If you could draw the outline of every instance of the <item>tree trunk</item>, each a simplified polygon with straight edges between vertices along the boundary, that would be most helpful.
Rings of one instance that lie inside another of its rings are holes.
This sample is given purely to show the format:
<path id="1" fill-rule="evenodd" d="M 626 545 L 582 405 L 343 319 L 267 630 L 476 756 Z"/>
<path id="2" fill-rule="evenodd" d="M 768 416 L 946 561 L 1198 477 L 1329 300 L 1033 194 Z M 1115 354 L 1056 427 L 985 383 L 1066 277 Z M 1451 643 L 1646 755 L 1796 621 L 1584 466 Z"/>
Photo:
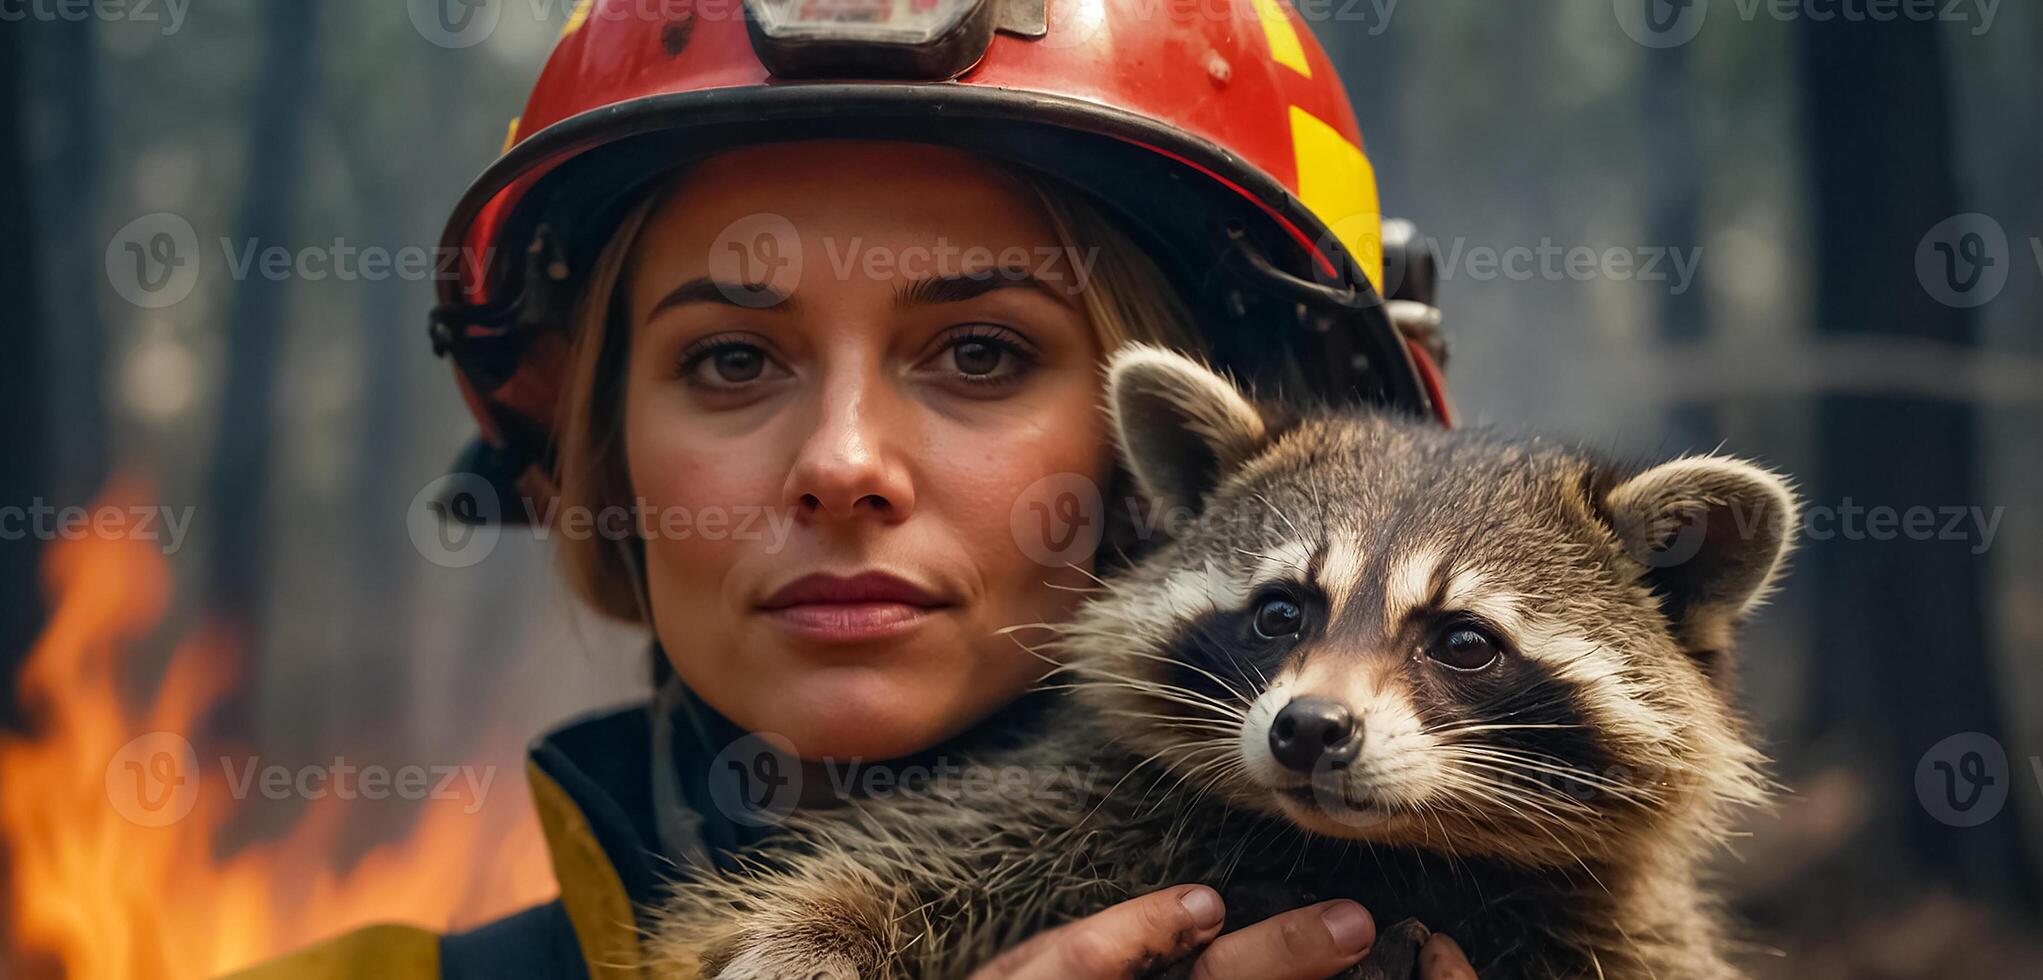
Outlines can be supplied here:
<path id="1" fill-rule="evenodd" d="M 0 282 L 0 296 L 7 297 L 0 361 L 0 459 L 0 507 L 28 507 L 51 492 L 51 456 L 48 436 L 46 323 L 40 295 L 35 229 L 30 202 L 34 192 L 29 182 L 24 111 L 28 90 L 22 25 L 0 25 L 0 148 Z M 44 622 L 43 601 L 38 577 L 42 543 L 31 533 L 16 540 L 0 540 L 0 644 L 0 730 L 19 729 L 24 719 L 16 698 L 18 672 Z"/>
<path id="2" fill-rule="evenodd" d="M 290 282 L 253 273 L 233 285 L 225 334 L 226 362 L 207 497 L 214 536 L 209 600 L 213 611 L 239 626 L 247 637 L 260 637 L 262 588 L 269 555 L 271 452 L 277 376 L 288 329 Z M 252 89 L 245 183 L 235 245 L 245 247 L 291 246 L 301 194 L 304 151 L 301 115 L 313 99 L 317 81 L 317 5 L 278 3 L 264 5 L 264 55 Z"/>
<path id="3" fill-rule="evenodd" d="M 1656 246 L 1685 249 L 1702 247 L 1703 157 L 1696 135 L 1690 45 L 1646 50 L 1639 104 L 1647 169 L 1641 176 L 1646 196 L 1645 241 Z M 1698 277 L 1679 295 L 1668 289 L 1659 296 L 1659 334 L 1665 344 L 1680 345 L 1702 342 L 1710 330 L 1705 283 Z M 1719 441 L 1714 405 L 1700 401 L 1669 406 L 1666 442 L 1685 451 L 1707 451 Z M 1698 265 L 1698 273 L 1706 273 L 1706 266 Z"/>
<path id="4" fill-rule="evenodd" d="M 1810 505 L 1837 509 L 1839 534 L 1808 545 L 1799 561 L 1816 593 L 1811 682 L 1813 734 L 1839 738 L 1879 775 L 1868 807 L 1885 821 L 1861 855 L 1898 847 L 1900 862 L 1982 898 L 2010 904 L 2028 901 L 2018 831 L 2028 796 L 2018 781 L 2007 795 L 2007 811 L 1977 828 L 1954 829 L 1913 798 L 1913 774 L 1927 751 L 1950 735 L 1977 731 L 2008 745 L 2015 781 L 2028 776 L 2001 723 L 1989 625 L 1987 556 L 1971 553 L 1975 541 L 1875 539 L 1861 515 L 1858 535 L 1845 532 L 1846 507 L 1982 506 L 1978 408 L 1970 402 L 1872 394 L 1829 394 L 1815 406 L 1820 465 L 1807 486 Z M 1937 23 L 1906 18 L 1881 22 L 1804 19 L 1797 28 L 1806 108 L 1816 261 L 1817 330 L 1823 339 L 1898 338 L 1963 348 L 1976 346 L 1976 327 L 1968 311 L 1938 302 L 1915 273 L 1917 245 L 1931 228 L 1962 211 L 1953 174 L 1947 87 Z"/>

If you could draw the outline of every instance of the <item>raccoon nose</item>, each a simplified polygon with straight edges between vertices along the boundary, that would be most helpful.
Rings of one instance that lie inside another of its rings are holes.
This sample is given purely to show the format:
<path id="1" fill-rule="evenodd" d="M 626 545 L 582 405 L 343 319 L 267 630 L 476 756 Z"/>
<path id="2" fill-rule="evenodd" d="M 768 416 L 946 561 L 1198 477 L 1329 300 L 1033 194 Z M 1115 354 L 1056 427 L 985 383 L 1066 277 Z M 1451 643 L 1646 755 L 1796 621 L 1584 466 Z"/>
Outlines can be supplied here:
<path id="1" fill-rule="evenodd" d="M 1361 743 L 1360 726 L 1345 705 L 1327 698 L 1305 697 L 1294 699 L 1279 711 L 1270 729 L 1269 740 L 1271 752 L 1279 763 L 1294 771 L 1309 774 L 1324 764 L 1336 769 L 1345 767 L 1355 756 Z"/>

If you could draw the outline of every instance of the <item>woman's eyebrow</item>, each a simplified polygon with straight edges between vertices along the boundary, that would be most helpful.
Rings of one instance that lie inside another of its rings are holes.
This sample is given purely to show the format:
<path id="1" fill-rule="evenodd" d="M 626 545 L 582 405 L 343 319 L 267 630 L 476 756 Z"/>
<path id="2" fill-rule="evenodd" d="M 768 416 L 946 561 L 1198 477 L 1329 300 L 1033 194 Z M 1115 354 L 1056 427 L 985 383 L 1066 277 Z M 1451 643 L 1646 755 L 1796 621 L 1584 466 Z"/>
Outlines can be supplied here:
<path id="1" fill-rule="evenodd" d="M 705 276 L 689 280 L 676 287 L 655 303 L 646 316 L 647 321 L 667 309 L 693 303 L 709 303 L 749 309 L 777 308 L 791 313 L 795 307 L 794 297 L 769 284 L 745 284 L 726 282 Z"/>
<path id="2" fill-rule="evenodd" d="M 896 292 L 897 307 L 963 302 L 1003 288 L 1023 288 L 1035 290 L 1066 306 L 1072 305 L 1071 290 L 1060 289 L 1022 267 L 1005 266 L 916 280 Z"/>

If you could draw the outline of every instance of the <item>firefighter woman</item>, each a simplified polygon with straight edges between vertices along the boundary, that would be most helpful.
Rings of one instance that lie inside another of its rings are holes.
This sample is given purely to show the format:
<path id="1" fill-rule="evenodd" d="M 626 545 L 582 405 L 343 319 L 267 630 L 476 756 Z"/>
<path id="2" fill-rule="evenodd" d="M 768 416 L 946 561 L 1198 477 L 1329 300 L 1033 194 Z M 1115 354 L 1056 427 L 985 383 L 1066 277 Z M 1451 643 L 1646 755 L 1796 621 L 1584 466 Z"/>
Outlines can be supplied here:
<path id="1" fill-rule="evenodd" d="M 501 156 L 455 208 L 443 244 L 476 259 L 443 288 L 430 330 L 481 427 L 448 512 L 566 521 L 628 507 L 627 533 L 558 534 L 568 581 L 596 610 L 650 629 L 657 695 L 646 705 L 574 723 L 536 742 L 527 772 L 560 887 L 559 899 L 463 934 L 372 927 L 257 969 L 259 977 L 640 977 L 644 918 L 676 866 L 730 863 L 771 828 L 758 807 L 828 806 L 846 789 L 820 774 L 822 761 L 927 759 L 1030 710 L 1044 665 L 1001 628 L 1057 620 L 1120 545 L 1081 532 L 1112 523 L 1026 504 L 1070 482 L 1111 491 L 1120 481 L 1098 404 L 1104 356 L 1132 340 L 1188 348 L 1269 390 L 1373 402 L 1448 421 L 1434 347 L 1420 337 L 1431 310 L 1386 288 L 1382 224 L 1354 116 L 1326 56 L 1284 0 L 1207 0 L 1194 4 L 1043 0 L 586 0 L 574 12 Z M 1368 911 L 1346 900 L 1309 905 L 1223 935 L 1221 896 L 1202 885 L 1177 885 L 1035 936 L 975 973 L 978 978 L 1118 978 L 1137 962 L 1189 956 L 1209 980 L 1327 977 L 1360 960 L 1376 934 Z M 1474 976 L 1452 939 L 1437 934 L 1420 957 L 1427 978 Z M 722 763 L 766 732 L 785 769 Z"/>

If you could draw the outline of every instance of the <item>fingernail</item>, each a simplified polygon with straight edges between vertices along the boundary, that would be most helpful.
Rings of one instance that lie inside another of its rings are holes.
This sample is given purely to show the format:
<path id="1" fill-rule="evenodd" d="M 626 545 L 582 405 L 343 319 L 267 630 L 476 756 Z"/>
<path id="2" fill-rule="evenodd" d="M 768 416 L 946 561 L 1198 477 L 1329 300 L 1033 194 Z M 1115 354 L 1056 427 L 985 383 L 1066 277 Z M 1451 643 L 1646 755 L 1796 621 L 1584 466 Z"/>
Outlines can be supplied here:
<path id="1" fill-rule="evenodd" d="M 1373 924 L 1369 915 L 1359 904 L 1343 901 L 1331 904 L 1322 913 L 1323 920 L 1337 948 L 1344 953 L 1358 953 L 1369 947 L 1374 937 Z"/>
<path id="2" fill-rule="evenodd" d="M 1435 933 L 1422 950 L 1421 960 L 1430 966 L 1439 968 L 1433 973 L 1444 978 L 1474 977 L 1462 965 L 1465 957 L 1457 943 L 1449 936 L 1443 933 Z"/>
<path id="3" fill-rule="evenodd" d="M 1187 890 L 1180 895 L 1180 903 L 1191 915 L 1198 928 L 1210 928 L 1221 924 L 1224 917 L 1224 907 L 1217 893 L 1208 888 L 1194 887 Z"/>

